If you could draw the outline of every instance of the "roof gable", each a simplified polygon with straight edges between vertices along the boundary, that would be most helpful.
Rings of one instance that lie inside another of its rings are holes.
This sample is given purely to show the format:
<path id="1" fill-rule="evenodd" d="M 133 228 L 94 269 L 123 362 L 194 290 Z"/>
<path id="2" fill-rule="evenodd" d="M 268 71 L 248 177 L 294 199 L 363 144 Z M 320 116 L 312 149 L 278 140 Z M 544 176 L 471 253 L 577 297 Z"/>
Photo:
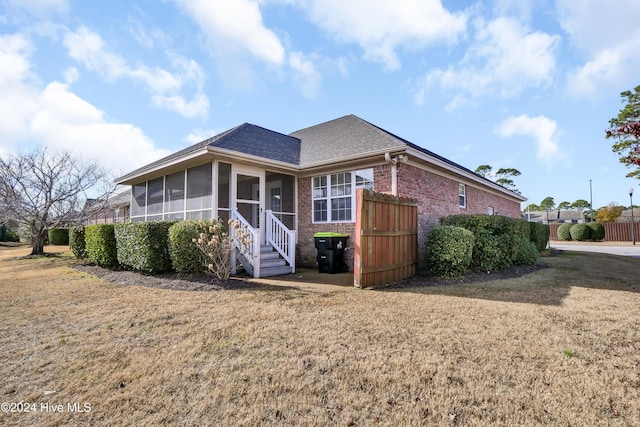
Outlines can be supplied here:
<path id="1" fill-rule="evenodd" d="M 300 157 L 300 167 L 304 168 L 314 164 L 327 163 L 347 158 L 364 157 L 370 153 L 385 151 L 391 151 L 405 148 L 406 144 L 394 135 L 389 133 L 354 115 L 348 115 L 343 117 L 293 132 L 289 135 L 301 140 Z"/>

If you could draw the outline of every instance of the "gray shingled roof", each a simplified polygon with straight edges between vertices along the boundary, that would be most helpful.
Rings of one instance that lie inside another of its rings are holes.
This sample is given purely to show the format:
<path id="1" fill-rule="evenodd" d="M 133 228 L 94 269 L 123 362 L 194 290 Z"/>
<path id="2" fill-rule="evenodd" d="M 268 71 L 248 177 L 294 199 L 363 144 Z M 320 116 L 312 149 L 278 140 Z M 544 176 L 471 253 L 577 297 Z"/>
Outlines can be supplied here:
<path id="1" fill-rule="evenodd" d="M 296 138 L 260 127 L 252 124 L 245 123 L 241 125 L 216 135 L 133 171 L 117 179 L 116 182 L 124 181 L 148 170 L 152 170 L 156 167 L 181 158 L 187 155 L 201 150 L 205 150 L 207 146 L 231 150 L 261 157 L 298 166 L 300 157 L 300 141 Z"/>
<path id="2" fill-rule="evenodd" d="M 390 151 L 407 148 L 405 144 L 395 136 L 354 115 L 348 115 L 343 117 L 293 132 L 289 135 L 301 139 L 300 165 L 303 169 L 307 165 L 333 161 L 349 157 L 364 156 L 371 152 Z"/>
<path id="3" fill-rule="evenodd" d="M 246 123 L 219 134 L 134 171 L 120 178 L 116 182 L 124 181 L 200 150 L 204 151 L 207 146 L 225 149 L 290 164 L 303 169 L 314 165 L 327 164 L 345 159 L 364 158 L 373 153 L 400 151 L 410 147 L 450 165 L 455 169 L 475 175 L 480 179 L 495 185 L 495 183 L 464 167 L 351 114 L 323 123 L 299 130 L 287 135 Z"/>

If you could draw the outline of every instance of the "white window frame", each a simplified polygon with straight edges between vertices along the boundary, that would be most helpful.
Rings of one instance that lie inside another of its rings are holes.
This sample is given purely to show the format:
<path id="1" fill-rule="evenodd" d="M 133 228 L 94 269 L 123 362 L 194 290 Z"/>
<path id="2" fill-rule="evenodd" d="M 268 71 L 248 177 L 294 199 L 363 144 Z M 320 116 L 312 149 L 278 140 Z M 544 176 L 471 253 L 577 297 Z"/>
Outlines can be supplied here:
<path id="1" fill-rule="evenodd" d="M 313 224 L 342 223 L 355 223 L 355 217 L 354 213 L 356 201 L 355 197 L 356 189 L 361 187 L 373 189 L 374 183 L 374 179 L 373 168 L 366 168 L 362 169 L 336 172 L 323 175 L 319 175 L 311 177 L 311 196 L 312 200 L 311 207 L 311 218 Z M 332 200 L 337 199 L 346 199 L 347 197 L 350 201 L 350 219 L 346 220 L 334 220 L 332 217 Z M 315 202 L 323 199 L 326 203 L 327 217 L 327 221 L 317 221 L 315 218 Z M 326 178 L 326 196 L 322 197 L 314 197 L 314 182 L 316 178 Z M 340 195 L 332 196 L 331 192 L 332 186 L 346 185 L 350 185 L 351 191 L 351 195 Z M 351 182 L 342 184 L 334 183 L 331 178 L 342 174 L 350 174 Z M 371 170 L 371 180 L 358 183 L 356 178 L 359 172 Z"/>
<path id="2" fill-rule="evenodd" d="M 459 207 L 463 208 L 467 208 L 467 203 L 466 186 L 465 184 L 459 183 Z"/>

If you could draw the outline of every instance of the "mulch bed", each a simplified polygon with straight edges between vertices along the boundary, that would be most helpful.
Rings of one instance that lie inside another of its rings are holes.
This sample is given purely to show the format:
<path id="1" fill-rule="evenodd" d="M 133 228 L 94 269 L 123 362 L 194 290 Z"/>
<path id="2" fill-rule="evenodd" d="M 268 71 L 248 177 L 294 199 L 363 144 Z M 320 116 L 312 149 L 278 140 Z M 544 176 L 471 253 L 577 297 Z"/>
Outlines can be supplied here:
<path id="1" fill-rule="evenodd" d="M 123 285 L 137 285 L 161 289 L 191 291 L 212 291 L 259 288 L 264 285 L 249 282 L 240 277 L 234 277 L 224 282 L 209 274 L 195 275 L 180 275 L 176 273 L 166 273 L 151 276 L 128 270 L 113 270 L 101 267 L 94 264 L 77 264 L 70 266 L 79 271 L 91 274 L 111 283 Z M 547 267 L 544 263 L 533 266 L 514 266 L 501 271 L 486 273 L 470 272 L 462 279 L 445 279 L 423 274 L 418 275 L 412 278 L 403 280 L 397 283 L 385 286 L 385 288 L 408 288 L 480 283 L 488 281 L 520 277 Z"/>
<path id="2" fill-rule="evenodd" d="M 226 283 L 211 275 L 206 274 L 198 275 L 180 275 L 176 273 L 167 273 L 155 275 L 146 275 L 132 271 L 124 270 L 113 270 L 101 267 L 94 264 L 78 264 L 70 266 L 76 270 L 91 274 L 111 283 L 123 285 L 136 285 L 171 290 L 196 291 L 215 291 L 235 289 L 247 289 L 260 287 L 260 285 L 248 282 L 240 278 L 231 278 Z"/>

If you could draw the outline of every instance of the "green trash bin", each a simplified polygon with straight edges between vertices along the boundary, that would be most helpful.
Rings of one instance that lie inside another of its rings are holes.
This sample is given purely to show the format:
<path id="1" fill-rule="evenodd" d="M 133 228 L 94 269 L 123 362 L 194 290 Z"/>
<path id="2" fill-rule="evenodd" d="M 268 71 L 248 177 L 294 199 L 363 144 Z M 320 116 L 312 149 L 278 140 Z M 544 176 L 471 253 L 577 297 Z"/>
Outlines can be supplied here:
<path id="1" fill-rule="evenodd" d="M 317 255 L 318 271 L 321 273 L 328 273 L 333 274 L 343 272 L 347 270 L 344 260 L 344 251 L 349 235 L 335 232 L 319 232 L 314 234 L 315 246 L 317 250 Z"/>

